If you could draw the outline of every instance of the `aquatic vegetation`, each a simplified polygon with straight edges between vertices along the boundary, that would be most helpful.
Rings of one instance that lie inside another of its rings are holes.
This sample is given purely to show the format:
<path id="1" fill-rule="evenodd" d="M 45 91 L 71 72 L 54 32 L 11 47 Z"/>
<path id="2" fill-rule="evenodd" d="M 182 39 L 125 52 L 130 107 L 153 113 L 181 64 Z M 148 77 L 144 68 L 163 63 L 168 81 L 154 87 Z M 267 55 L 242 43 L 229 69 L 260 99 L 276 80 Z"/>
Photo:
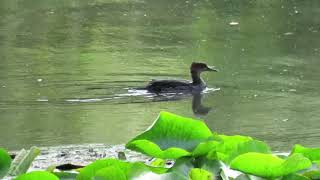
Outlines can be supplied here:
<path id="1" fill-rule="evenodd" d="M 48 180 L 59 180 L 59 178 L 53 174 L 45 171 L 34 171 L 29 173 L 23 174 L 21 175 L 16 178 L 15 180 L 41 180 L 39 179 Z"/>
<path id="2" fill-rule="evenodd" d="M 6 151 L 6 150 L 0 148 L 0 178 L 1 178 L 6 175 L 7 171 L 9 170 L 11 162 L 11 158 L 7 152 Z"/>
<path id="3" fill-rule="evenodd" d="M 302 146 L 298 144 L 294 146 L 292 150 L 291 154 L 301 153 L 302 154 L 306 157 L 310 159 L 312 161 L 320 161 L 320 148 L 307 148 Z"/>
<path id="4" fill-rule="evenodd" d="M 12 176 L 17 176 L 26 173 L 32 163 L 32 162 L 40 153 L 40 149 L 36 147 L 32 147 L 29 151 L 27 151 L 24 149 L 23 148 L 15 158 L 12 163 L 10 168 L 8 174 Z"/>
<path id="5" fill-rule="evenodd" d="M 205 170 L 197 168 L 192 168 L 189 174 L 189 176 L 190 180 L 209 180 L 213 179 L 213 177 L 212 173 L 209 172 Z"/>
<path id="6" fill-rule="evenodd" d="M 285 160 L 271 154 L 265 154 L 261 153 L 249 152 L 250 153 L 243 154 L 237 157 L 231 162 L 230 167 L 233 169 L 246 173 L 262 177 L 273 178 L 288 175 L 297 171 L 309 168 L 312 165 L 309 159 L 300 154 L 295 154 L 289 157 Z"/>
<path id="7" fill-rule="evenodd" d="M 141 162 L 128 162 L 124 160 L 127 158 L 117 159 L 100 159 L 84 167 L 72 172 L 68 171 L 59 172 L 55 171 L 55 166 L 50 166 L 47 171 L 26 173 L 31 163 L 39 153 L 39 148 L 31 148 L 30 151 L 21 150 L 12 163 L 9 154 L 4 150 L 0 148 L 0 177 L 6 175 L 19 176 L 15 179 L 22 180 L 50 179 L 87 180 L 119 180 L 142 179 L 189 180 L 203 180 L 220 179 L 227 180 L 231 179 L 240 180 L 249 180 L 253 178 L 268 179 L 297 180 L 307 180 L 320 179 L 320 148 L 307 148 L 300 145 L 295 145 L 289 156 L 278 156 L 274 155 L 267 144 L 251 137 L 238 135 L 230 136 L 214 133 L 209 129 L 203 121 L 183 117 L 166 112 L 161 112 L 159 116 L 152 126 L 145 131 L 131 140 L 126 144 L 126 148 L 145 154 L 153 158 L 151 162 L 147 163 Z M 125 157 L 125 153 L 121 156 Z"/>
<path id="8" fill-rule="evenodd" d="M 126 148 L 144 153 L 150 156 L 155 157 L 167 159 L 176 159 L 185 156 L 189 156 L 199 143 L 208 141 L 214 139 L 214 136 L 210 130 L 205 123 L 199 120 L 195 120 L 188 118 L 183 117 L 166 112 L 161 112 L 157 119 L 151 127 L 146 131 L 134 138 L 126 144 Z"/>

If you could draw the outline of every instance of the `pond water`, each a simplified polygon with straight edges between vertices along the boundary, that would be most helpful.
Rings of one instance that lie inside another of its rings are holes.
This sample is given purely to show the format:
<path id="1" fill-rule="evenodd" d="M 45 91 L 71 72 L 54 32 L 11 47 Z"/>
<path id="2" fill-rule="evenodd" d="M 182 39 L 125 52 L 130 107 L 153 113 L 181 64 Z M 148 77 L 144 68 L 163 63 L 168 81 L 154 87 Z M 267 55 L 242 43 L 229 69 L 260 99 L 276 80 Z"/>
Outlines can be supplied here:
<path id="1" fill-rule="evenodd" d="M 252 136 L 268 142 L 276 150 L 287 151 L 295 143 L 311 146 L 320 146 L 320 70 L 320 1 L 283 0 L 218 0 L 214 1 L 206 0 L 161 0 L 85 0 L 81 1 L 69 0 L 62 1 L 52 0 L 1 0 L 0 5 L 0 146 L 12 150 L 34 145 L 45 146 L 91 143 L 119 144 L 124 143 L 148 127 L 162 110 L 168 111 L 185 116 L 203 119 L 213 131 L 230 135 L 237 134 Z M 189 67 L 192 61 L 202 61 L 219 68 L 220 72 L 202 74 L 210 89 L 201 96 L 190 96 L 186 95 L 157 97 L 132 89 L 145 86 L 150 79 L 189 79 Z"/>

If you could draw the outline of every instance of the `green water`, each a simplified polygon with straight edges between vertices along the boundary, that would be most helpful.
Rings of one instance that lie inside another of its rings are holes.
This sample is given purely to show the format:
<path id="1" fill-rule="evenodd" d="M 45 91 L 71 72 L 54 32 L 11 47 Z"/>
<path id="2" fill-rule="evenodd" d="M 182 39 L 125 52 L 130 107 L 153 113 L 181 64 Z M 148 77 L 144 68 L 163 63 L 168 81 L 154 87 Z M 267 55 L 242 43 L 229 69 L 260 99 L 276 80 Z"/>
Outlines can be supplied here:
<path id="1" fill-rule="evenodd" d="M 308 146 L 320 146 L 320 70 L 320 0 L 204 0 L 200 1 L 162 0 L 85 0 L 81 1 L 69 0 L 1 0 L 0 5 L 0 146 L 13 150 L 34 145 L 47 146 L 66 144 L 100 143 L 113 144 L 124 143 L 148 127 L 153 122 L 160 110 L 166 110 L 177 114 L 204 119 L 211 129 L 220 133 L 249 135 L 268 142 L 273 146 L 274 150 L 287 150 L 296 142 Z M 210 91 L 203 95 L 202 104 L 212 108 L 210 112 L 193 113 L 191 96 L 165 97 L 154 97 L 138 92 L 132 92 L 129 88 L 142 87 L 151 79 L 189 79 L 189 67 L 192 61 L 202 61 L 220 68 L 220 73 L 207 73 L 202 75 L 210 88 L 220 88 L 220 91 Z"/>

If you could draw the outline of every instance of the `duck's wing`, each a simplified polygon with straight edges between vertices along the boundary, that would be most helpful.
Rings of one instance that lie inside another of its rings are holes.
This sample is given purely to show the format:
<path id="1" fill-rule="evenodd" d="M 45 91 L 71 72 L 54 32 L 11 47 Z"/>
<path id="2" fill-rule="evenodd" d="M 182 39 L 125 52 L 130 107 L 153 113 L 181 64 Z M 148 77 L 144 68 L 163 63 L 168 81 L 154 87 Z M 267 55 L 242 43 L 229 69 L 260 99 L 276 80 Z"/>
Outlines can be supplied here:
<path id="1" fill-rule="evenodd" d="M 189 90 L 191 82 L 190 81 L 172 80 L 153 80 L 155 81 L 151 81 L 147 86 L 147 90 L 154 92 L 163 92 L 178 91 Z"/>

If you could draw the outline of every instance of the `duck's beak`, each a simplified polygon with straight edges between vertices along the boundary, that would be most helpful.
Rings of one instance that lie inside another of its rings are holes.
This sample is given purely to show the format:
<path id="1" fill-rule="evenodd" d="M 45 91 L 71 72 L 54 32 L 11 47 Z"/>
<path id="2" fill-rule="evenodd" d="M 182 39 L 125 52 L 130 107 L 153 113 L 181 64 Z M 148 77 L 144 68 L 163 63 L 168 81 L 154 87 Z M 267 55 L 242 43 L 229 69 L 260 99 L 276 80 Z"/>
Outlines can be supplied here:
<path id="1" fill-rule="evenodd" d="M 220 71 L 213 66 L 208 66 L 207 69 L 207 71 L 211 71 L 218 72 Z"/>

